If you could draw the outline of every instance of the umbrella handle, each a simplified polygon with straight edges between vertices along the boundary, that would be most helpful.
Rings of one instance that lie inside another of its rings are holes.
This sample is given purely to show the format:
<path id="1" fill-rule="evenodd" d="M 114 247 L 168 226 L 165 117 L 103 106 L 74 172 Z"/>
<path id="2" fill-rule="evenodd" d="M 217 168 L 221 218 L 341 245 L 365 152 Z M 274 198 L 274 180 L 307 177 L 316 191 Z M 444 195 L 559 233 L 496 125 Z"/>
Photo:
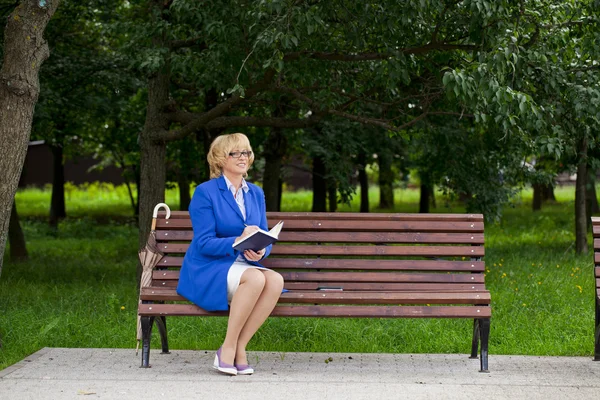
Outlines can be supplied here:
<path id="1" fill-rule="evenodd" d="M 166 215 L 166 219 L 169 219 L 170 217 L 171 212 L 169 207 L 167 204 L 163 203 L 158 203 L 155 207 L 153 213 L 153 218 L 157 218 L 158 212 L 160 208 L 165 208 L 167 214 Z"/>
<path id="2" fill-rule="evenodd" d="M 151 231 L 155 230 L 156 224 L 156 219 L 160 208 L 165 208 L 166 212 L 166 219 L 170 218 L 171 213 L 170 209 L 168 205 L 164 203 L 158 203 L 155 207 L 153 211 L 153 217 Z"/>

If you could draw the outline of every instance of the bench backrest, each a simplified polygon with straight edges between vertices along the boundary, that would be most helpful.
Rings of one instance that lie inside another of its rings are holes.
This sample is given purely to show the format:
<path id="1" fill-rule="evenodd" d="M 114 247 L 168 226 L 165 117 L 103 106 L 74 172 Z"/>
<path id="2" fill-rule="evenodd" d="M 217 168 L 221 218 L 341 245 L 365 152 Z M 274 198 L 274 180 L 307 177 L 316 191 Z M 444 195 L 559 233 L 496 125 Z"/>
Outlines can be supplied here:
<path id="1" fill-rule="evenodd" d="M 485 265 L 481 259 L 484 255 L 484 224 L 482 214 L 376 214 L 354 213 L 292 213 L 270 212 L 268 216 L 269 228 L 281 220 L 285 222 L 279 240 L 263 264 L 282 273 L 286 282 L 286 288 L 295 291 L 312 290 L 375 291 L 430 291 L 434 292 L 455 291 L 474 292 L 485 291 L 484 277 Z M 159 215 L 156 227 L 156 235 L 160 248 L 165 254 L 154 273 L 152 286 L 176 287 L 183 256 L 193 236 L 190 218 L 187 212 L 172 212 L 169 220 L 164 219 L 164 213 Z"/>

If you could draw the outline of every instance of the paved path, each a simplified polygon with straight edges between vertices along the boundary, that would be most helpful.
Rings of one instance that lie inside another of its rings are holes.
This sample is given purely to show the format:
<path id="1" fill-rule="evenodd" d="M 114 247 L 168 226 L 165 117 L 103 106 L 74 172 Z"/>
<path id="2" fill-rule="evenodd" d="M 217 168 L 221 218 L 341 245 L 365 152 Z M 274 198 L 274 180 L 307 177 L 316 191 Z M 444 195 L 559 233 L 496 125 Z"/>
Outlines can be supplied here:
<path id="1" fill-rule="evenodd" d="M 165 356 L 156 351 L 151 352 L 152 369 L 139 369 L 140 360 L 131 349 L 82 349 L 44 348 L 26 359 L 0 372 L 0 400 L 41 399 L 61 400 L 66 399 L 235 399 L 285 400 L 302 399 L 479 399 L 600 399 L 600 362 L 593 362 L 590 357 L 544 357 L 491 355 L 489 361 L 490 373 L 479 373 L 479 360 L 470 360 L 466 355 L 299 353 L 255 352 L 249 353 L 249 360 L 254 363 L 257 372 L 252 376 L 227 377 L 209 369 L 215 351 L 175 351 Z"/>

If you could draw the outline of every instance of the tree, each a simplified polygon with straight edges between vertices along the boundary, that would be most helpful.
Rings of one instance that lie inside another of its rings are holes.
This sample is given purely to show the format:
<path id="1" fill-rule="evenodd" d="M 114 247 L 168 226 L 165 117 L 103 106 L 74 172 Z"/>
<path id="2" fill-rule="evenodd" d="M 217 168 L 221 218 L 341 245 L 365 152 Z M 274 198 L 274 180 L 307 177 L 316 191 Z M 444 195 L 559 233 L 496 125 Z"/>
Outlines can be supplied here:
<path id="1" fill-rule="evenodd" d="M 8 234 L 9 238 L 10 250 L 10 257 L 11 261 L 22 261 L 28 259 L 28 254 L 26 246 L 26 243 L 19 219 L 15 200 L 13 203 L 10 217 L 9 230 Z"/>
<path id="2" fill-rule="evenodd" d="M 488 37 L 484 45 L 486 49 L 460 68 L 455 68 L 445 73 L 444 84 L 464 105 L 472 110 L 477 123 L 496 128 L 502 135 L 520 138 L 523 144 L 522 152 L 530 154 L 522 159 L 522 164 L 530 157 L 559 158 L 565 153 L 574 156 L 575 163 L 570 166 L 581 172 L 578 185 L 579 201 L 575 201 L 577 252 L 584 252 L 588 217 L 585 210 L 585 193 L 586 165 L 590 162 L 588 149 L 597 148 L 600 108 L 600 66 L 597 62 L 600 52 L 600 20 L 597 13 L 600 2 L 596 0 L 565 1 L 497 2 L 476 2 L 487 4 L 482 13 L 494 27 L 496 34 Z"/>
<path id="3" fill-rule="evenodd" d="M 117 135 L 128 135 L 134 139 L 138 131 L 126 132 L 131 120 L 135 121 L 136 115 L 129 116 L 124 113 L 131 108 L 130 102 L 140 88 L 140 83 L 125 68 L 124 56 L 113 50 L 122 39 L 114 27 L 122 16 L 112 11 L 124 2 L 120 0 L 92 0 L 84 3 L 72 0 L 63 0 L 60 7 L 48 25 L 45 34 L 53 54 L 40 71 L 41 92 L 34 116 L 33 137 L 44 140 L 50 146 L 54 159 L 52 193 L 50 209 L 50 224 L 56 228 L 59 220 L 66 216 L 64 189 L 64 159 L 91 153 L 106 154 L 118 144 L 122 149 L 117 155 L 127 154 L 126 138 L 116 138 Z M 122 161 L 125 157 L 111 156 L 113 160 Z"/>
<path id="4" fill-rule="evenodd" d="M 23 166 L 31 130 L 34 108 L 39 96 L 39 71 L 42 64 L 49 56 L 49 48 L 43 36 L 46 26 L 58 7 L 60 0 L 22 0 L 17 3 L 16 7 L 8 16 L 4 32 L 3 61 L 0 70 L 0 154 L 4 155 L 0 159 L 0 209 L 0 255 L 3 255 L 6 245 L 11 209 Z M 0 257 L 0 274 L 2 269 L 2 257 Z"/>

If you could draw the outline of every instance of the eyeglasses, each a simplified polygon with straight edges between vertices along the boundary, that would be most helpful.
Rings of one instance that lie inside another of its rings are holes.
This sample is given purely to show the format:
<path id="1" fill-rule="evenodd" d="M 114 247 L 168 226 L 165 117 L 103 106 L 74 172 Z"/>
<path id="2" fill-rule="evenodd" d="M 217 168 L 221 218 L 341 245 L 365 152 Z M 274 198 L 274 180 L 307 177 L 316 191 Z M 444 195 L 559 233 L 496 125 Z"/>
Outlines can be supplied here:
<path id="1" fill-rule="evenodd" d="M 236 151 L 234 152 L 230 152 L 229 155 L 230 156 L 234 158 L 240 158 L 242 155 L 248 158 L 250 158 L 252 155 L 252 151 L 244 151 L 238 152 L 240 151 Z"/>

